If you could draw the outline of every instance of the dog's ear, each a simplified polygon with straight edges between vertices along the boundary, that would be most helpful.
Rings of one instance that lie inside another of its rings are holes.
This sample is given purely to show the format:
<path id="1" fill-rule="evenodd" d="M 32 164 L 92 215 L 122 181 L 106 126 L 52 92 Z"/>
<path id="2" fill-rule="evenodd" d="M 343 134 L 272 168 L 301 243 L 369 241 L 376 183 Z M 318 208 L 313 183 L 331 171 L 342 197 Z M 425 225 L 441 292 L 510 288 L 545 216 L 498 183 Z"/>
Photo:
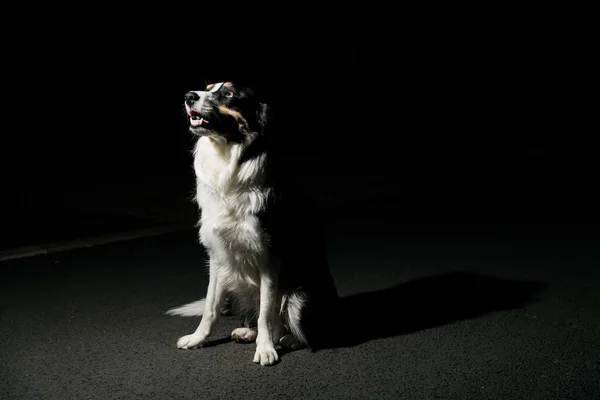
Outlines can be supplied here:
<path id="1" fill-rule="evenodd" d="M 260 103 L 257 113 L 257 119 L 260 129 L 260 134 L 265 134 L 267 129 L 271 122 L 272 114 L 270 106 L 266 103 Z"/>

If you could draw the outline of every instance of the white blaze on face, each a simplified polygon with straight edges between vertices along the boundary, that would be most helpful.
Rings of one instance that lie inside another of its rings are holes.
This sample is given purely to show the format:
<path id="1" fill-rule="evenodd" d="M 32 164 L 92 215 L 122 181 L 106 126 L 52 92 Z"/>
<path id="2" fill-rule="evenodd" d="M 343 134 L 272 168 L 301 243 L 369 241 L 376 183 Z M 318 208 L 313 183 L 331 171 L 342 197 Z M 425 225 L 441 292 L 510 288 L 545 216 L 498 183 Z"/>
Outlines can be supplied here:
<path id="1" fill-rule="evenodd" d="M 217 92 L 224 83 L 222 82 L 218 82 L 220 83 L 215 83 L 211 89 L 207 92 Z"/>
<path id="2" fill-rule="evenodd" d="M 206 91 L 202 91 L 198 92 L 198 93 L 200 97 L 198 108 L 200 110 L 202 110 L 203 105 L 209 93 L 216 93 L 224 83 L 220 82 L 221 83 L 216 83 L 212 86 L 210 90 Z"/>

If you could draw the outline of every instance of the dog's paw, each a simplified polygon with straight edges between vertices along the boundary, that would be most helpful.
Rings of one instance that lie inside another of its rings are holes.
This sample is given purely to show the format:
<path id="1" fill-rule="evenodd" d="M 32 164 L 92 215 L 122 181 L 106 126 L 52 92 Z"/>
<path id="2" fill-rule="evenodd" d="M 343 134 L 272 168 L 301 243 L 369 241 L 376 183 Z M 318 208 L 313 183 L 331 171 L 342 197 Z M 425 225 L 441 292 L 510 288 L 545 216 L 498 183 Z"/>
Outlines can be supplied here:
<path id="1" fill-rule="evenodd" d="M 199 347 L 203 345 L 205 341 L 199 335 L 191 334 L 192 335 L 187 335 L 180 338 L 177 343 L 177 347 L 180 349 L 194 349 Z"/>
<path id="2" fill-rule="evenodd" d="M 258 345 L 255 354 L 253 361 L 255 363 L 259 363 L 264 366 L 271 365 L 275 364 L 279 359 L 278 355 L 272 344 L 265 344 L 261 345 Z"/>
<path id="3" fill-rule="evenodd" d="M 257 331 L 254 329 L 242 327 L 233 330 L 231 334 L 231 338 L 235 341 L 241 343 L 250 343 L 255 341 L 257 336 Z"/>
<path id="4" fill-rule="evenodd" d="M 284 335 L 279 341 L 279 344 L 285 349 L 290 350 L 294 350 L 300 348 L 300 344 L 298 340 L 291 334 L 286 334 L 288 335 Z"/>

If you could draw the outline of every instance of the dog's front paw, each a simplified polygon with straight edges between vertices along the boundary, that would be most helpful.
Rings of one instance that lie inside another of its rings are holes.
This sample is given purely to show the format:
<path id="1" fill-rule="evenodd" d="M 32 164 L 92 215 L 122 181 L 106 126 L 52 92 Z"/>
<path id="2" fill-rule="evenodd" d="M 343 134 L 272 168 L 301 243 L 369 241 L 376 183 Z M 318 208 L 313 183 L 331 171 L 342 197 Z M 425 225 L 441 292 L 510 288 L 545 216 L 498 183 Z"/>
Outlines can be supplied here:
<path id="1" fill-rule="evenodd" d="M 192 335 L 187 335 L 180 338 L 177 343 L 177 347 L 180 349 L 194 349 L 199 347 L 203 345 L 205 341 L 201 336 L 194 334 L 190 334 Z"/>
<path id="2" fill-rule="evenodd" d="M 255 363 L 259 363 L 264 366 L 271 365 L 275 364 L 279 359 L 278 355 L 272 344 L 258 344 L 253 361 Z"/>

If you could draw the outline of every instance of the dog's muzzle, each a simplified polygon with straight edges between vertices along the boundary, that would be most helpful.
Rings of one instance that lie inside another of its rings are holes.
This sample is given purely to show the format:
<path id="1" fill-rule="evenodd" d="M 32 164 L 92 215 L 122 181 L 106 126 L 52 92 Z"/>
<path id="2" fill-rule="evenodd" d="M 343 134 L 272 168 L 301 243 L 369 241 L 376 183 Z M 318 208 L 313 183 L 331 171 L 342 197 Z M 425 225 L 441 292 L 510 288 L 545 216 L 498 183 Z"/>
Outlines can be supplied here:
<path id="1" fill-rule="evenodd" d="M 205 110 L 204 107 L 207 99 L 214 93 L 218 91 L 224 83 L 220 82 L 213 85 L 209 91 L 191 91 L 185 94 L 185 103 L 189 108 L 190 122 L 192 126 L 196 127 L 200 126 L 205 125 L 209 122 L 206 118 L 202 117 L 202 113 L 206 112 L 210 112 L 210 110 Z"/>

